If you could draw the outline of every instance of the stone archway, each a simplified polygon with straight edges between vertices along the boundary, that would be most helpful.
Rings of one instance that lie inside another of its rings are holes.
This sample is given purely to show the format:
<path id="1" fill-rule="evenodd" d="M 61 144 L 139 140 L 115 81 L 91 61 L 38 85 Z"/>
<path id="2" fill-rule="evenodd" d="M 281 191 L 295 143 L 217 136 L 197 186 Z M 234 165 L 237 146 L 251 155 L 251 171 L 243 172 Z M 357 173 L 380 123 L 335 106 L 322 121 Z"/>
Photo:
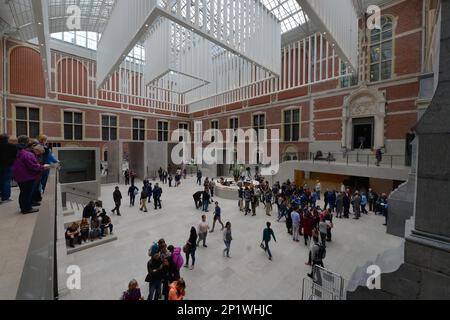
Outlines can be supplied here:
<path id="1" fill-rule="evenodd" d="M 349 96 L 345 98 L 343 112 L 343 122 L 342 126 L 343 130 L 342 139 L 342 147 L 352 151 L 353 147 L 353 120 L 374 117 L 374 139 L 373 144 L 375 148 L 381 147 L 381 148 L 385 146 L 385 128 L 386 106 L 386 99 L 384 95 L 376 89 L 370 89 L 364 85 Z"/>

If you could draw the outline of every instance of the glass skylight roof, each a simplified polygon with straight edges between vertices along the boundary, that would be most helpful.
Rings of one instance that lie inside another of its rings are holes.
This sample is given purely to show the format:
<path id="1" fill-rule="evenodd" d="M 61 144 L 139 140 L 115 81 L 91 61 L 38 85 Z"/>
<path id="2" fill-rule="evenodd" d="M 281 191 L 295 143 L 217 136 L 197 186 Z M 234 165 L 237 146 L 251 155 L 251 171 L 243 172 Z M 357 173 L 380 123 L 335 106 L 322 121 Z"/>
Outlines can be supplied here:
<path id="1" fill-rule="evenodd" d="M 260 0 L 277 18 L 281 23 L 281 30 L 283 34 L 307 22 L 308 18 L 296 0 Z"/>

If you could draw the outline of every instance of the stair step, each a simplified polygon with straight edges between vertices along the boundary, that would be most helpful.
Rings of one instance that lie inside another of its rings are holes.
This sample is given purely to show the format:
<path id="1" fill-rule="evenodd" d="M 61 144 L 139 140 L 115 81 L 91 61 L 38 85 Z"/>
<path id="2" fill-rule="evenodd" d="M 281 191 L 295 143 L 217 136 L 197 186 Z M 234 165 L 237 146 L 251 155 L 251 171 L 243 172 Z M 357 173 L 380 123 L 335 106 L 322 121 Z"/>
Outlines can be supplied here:
<path id="1" fill-rule="evenodd" d="M 110 235 L 98 240 L 98 239 L 92 242 L 87 242 L 87 243 L 75 246 L 75 248 L 70 248 L 70 246 L 67 250 L 67 255 L 69 255 L 86 250 L 108 243 L 118 240 L 118 237 L 114 235 Z"/>

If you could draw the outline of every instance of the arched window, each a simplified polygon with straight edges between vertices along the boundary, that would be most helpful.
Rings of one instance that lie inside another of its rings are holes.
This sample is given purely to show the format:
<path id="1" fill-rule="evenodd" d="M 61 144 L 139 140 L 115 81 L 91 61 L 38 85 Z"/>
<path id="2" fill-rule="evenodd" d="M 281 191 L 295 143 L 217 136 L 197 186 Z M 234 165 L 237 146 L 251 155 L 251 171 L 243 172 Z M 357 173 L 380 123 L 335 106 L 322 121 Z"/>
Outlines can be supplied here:
<path id="1" fill-rule="evenodd" d="M 388 17 L 381 17 L 381 29 L 375 29 L 371 31 L 370 44 L 370 81 L 373 82 L 390 79 L 392 77 L 393 69 L 393 34 L 394 32 L 392 19 Z"/>

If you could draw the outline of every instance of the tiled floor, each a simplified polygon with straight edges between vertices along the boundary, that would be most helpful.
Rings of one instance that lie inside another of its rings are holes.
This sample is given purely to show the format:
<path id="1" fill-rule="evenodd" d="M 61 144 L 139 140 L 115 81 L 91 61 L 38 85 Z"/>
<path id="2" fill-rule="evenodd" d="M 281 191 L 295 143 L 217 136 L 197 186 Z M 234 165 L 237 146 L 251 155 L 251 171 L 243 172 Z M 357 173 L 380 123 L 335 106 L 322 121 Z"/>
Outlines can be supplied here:
<path id="1" fill-rule="evenodd" d="M 182 276 L 187 282 L 187 299 L 300 299 L 302 280 L 311 269 L 305 266 L 309 250 L 302 242 L 294 244 L 286 232 L 285 223 L 276 223 L 275 218 L 267 219 L 261 207 L 256 217 L 244 216 L 238 211 L 236 201 L 216 199 L 220 201 L 224 222 L 228 221 L 232 222 L 233 240 L 231 247 L 231 259 L 223 258 L 222 253 L 224 246 L 219 227 L 215 233 L 207 235 L 208 248 L 198 248 L 196 266 L 194 271 L 183 269 Z M 149 205 L 149 213 L 141 213 L 137 207 L 131 208 L 127 205 L 128 199 L 125 195 L 122 209 L 122 217 L 112 216 L 118 241 L 71 255 L 64 263 L 81 266 L 82 288 L 63 294 L 60 299 L 118 299 L 130 280 L 136 278 L 140 284 L 144 295 L 148 295 L 148 285 L 144 281 L 146 275 L 147 251 L 151 244 L 161 238 L 165 239 L 167 243 L 182 247 L 188 238 L 191 226 L 197 226 L 201 217 L 201 212 L 195 209 L 192 195 L 201 188 L 195 185 L 194 179 L 187 179 L 179 189 L 163 187 L 163 210 L 155 212 Z M 384 251 L 401 245 L 402 239 L 386 234 L 383 218 L 372 214 L 359 220 L 336 220 L 333 232 L 333 242 L 329 244 L 325 264 L 328 269 L 349 279 L 356 267 L 364 264 Z M 271 262 L 259 247 L 262 237 L 262 232 L 267 220 L 271 220 L 278 242 L 270 244 L 275 259 Z M 109 213 L 112 208 L 112 192 L 115 186 L 104 186 L 102 190 L 103 201 Z M 126 194 L 126 186 L 121 186 L 122 195 Z M 212 225 L 212 213 L 207 217 Z"/>
<path id="2" fill-rule="evenodd" d="M 37 216 L 37 214 L 23 215 L 19 213 L 18 204 L 16 200 L 0 204 L 0 300 L 6 300 L 15 299 L 22 272 Z M 12 199 L 18 199 L 18 189 L 13 189 Z"/>

